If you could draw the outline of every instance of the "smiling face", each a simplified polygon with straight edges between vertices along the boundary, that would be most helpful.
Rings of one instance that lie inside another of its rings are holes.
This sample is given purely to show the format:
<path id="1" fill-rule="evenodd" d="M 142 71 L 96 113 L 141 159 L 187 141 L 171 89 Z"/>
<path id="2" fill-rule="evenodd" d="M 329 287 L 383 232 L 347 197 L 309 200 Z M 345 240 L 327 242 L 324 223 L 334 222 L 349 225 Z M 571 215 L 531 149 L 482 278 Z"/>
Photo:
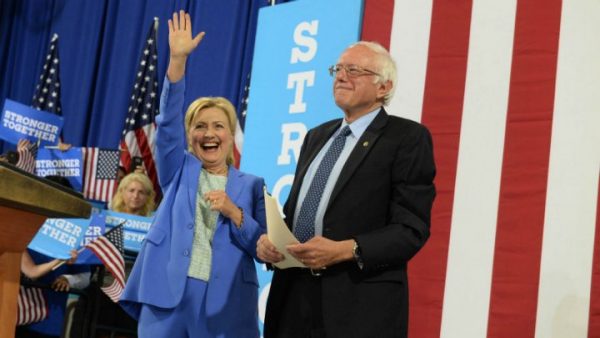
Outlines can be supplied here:
<path id="1" fill-rule="evenodd" d="M 149 197 L 148 193 L 144 187 L 143 184 L 137 181 L 131 181 L 124 189 L 122 193 L 123 197 L 123 201 L 125 212 L 133 214 L 138 214 L 144 207 Z"/>
<path id="2" fill-rule="evenodd" d="M 391 88 L 391 83 L 387 81 L 383 83 L 379 82 L 379 75 L 367 72 L 354 76 L 350 76 L 343 67 L 335 74 L 334 85 L 334 96 L 336 104 L 344 111 L 348 122 L 351 122 L 382 105 L 384 96 Z M 340 57 L 337 63 L 346 66 L 353 65 L 377 73 L 380 71 L 377 63 L 378 55 L 373 51 L 367 47 L 362 45 L 356 45 L 347 49 Z"/>
<path id="3" fill-rule="evenodd" d="M 209 107 L 201 110 L 196 113 L 190 124 L 188 134 L 188 142 L 193 153 L 202 161 L 205 168 L 218 170 L 227 166 L 227 159 L 233 148 L 233 136 L 231 127 L 226 113 L 221 108 L 215 107 Z"/>

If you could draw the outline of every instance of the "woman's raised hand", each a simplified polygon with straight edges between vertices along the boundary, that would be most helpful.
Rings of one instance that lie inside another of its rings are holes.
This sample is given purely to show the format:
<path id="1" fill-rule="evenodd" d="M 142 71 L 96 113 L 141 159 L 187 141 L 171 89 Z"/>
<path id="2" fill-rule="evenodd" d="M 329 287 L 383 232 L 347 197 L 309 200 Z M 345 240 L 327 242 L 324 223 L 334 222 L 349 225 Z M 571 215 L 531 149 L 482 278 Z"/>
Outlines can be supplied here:
<path id="1" fill-rule="evenodd" d="M 192 24 L 190 15 L 182 10 L 178 12 L 173 13 L 173 18 L 168 21 L 169 33 L 169 42 L 171 57 L 187 57 L 198 45 L 204 36 L 205 32 L 200 32 L 194 37 L 192 37 Z"/>
<path id="2" fill-rule="evenodd" d="M 168 20 L 169 32 L 170 59 L 167 71 L 167 76 L 170 81 L 174 83 L 179 81 L 184 76 L 187 57 L 198 45 L 206 33 L 201 32 L 192 39 L 192 25 L 190 15 L 182 10 L 181 11 L 173 13 L 173 18 Z"/>

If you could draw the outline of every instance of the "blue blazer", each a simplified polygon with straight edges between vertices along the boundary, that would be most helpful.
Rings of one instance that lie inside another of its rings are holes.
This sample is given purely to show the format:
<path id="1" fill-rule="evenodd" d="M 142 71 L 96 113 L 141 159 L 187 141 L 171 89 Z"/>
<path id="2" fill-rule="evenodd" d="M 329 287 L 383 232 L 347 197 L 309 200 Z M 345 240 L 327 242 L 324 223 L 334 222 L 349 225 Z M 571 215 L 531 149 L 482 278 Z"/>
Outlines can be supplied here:
<path id="1" fill-rule="evenodd" d="M 160 182 L 164 192 L 164 197 L 155 215 L 154 221 L 146 237 L 126 285 L 120 302 L 126 311 L 137 319 L 143 304 L 166 308 L 174 308 L 180 303 L 185 287 L 190 261 L 194 230 L 198 181 L 202 165 L 200 160 L 185 150 L 186 143 L 182 110 L 183 102 L 184 80 L 171 85 L 166 79 L 161 99 L 161 113 L 156 120 L 158 126 L 156 155 Z M 266 231 L 266 221 L 263 191 L 264 179 L 243 173 L 230 166 L 225 190 L 231 200 L 244 211 L 244 218 L 241 228 L 237 228 L 230 219 L 219 214 L 212 244 L 212 266 L 206 294 L 206 314 L 209 321 L 208 326 L 232 336 L 258 336 L 258 281 L 254 262 L 258 237 Z"/>

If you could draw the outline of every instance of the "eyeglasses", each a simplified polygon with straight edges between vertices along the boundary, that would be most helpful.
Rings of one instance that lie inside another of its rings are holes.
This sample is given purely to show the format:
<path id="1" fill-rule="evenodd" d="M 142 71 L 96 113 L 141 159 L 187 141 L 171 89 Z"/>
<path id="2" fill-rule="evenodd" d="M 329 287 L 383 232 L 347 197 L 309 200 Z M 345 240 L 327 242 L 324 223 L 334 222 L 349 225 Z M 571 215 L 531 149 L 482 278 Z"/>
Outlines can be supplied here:
<path id="1" fill-rule="evenodd" d="M 351 64 L 345 65 L 347 64 L 337 64 L 332 66 L 328 68 L 330 76 L 335 77 L 338 72 L 343 69 L 349 77 L 357 77 L 365 75 L 373 75 L 380 76 L 382 75 L 375 72 L 361 67 L 356 65 Z"/>

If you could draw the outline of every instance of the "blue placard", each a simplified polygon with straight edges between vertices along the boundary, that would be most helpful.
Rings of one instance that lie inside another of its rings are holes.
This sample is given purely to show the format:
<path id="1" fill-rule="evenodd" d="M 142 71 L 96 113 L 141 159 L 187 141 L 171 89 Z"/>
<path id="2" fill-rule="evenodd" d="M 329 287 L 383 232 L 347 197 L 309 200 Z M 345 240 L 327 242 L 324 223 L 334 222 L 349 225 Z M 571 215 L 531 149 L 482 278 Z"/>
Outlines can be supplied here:
<path id="1" fill-rule="evenodd" d="M 92 207 L 92 213 L 103 213 L 105 212 L 107 203 L 106 202 L 91 200 L 88 199 L 87 201 Z"/>
<path id="2" fill-rule="evenodd" d="M 343 50 L 359 39 L 362 19 L 362 0 L 339 0 L 319 1 L 303 0 L 260 9 L 252 73 L 241 166 L 242 170 L 264 177 L 273 195 L 282 206 L 288 195 L 303 139 L 308 129 L 330 119 L 343 117 L 343 113 L 335 104 L 333 98 L 333 81 L 327 69 L 335 63 Z"/>
<path id="3" fill-rule="evenodd" d="M 84 246 L 96 239 L 101 235 L 105 233 L 106 214 L 102 213 L 92 213 L 87 231 L 85 233 L 79 246 Z"/>
<path id="4" fill-rule="evenodd" d="M 330 119 L 343 117 L 343 113 L 335 104 L 333 98 L 333 79 L 329 76 L 328 68 L 335 63 L 344 49 L 360 38 L 363 4 L 361 0 L 330 0 L 324 1 L 300 0 L 261 9 L 259 15 L 246 122 L 241 170 L 264 177 L 274 197 L 283 205 L 289 193 L 302 142 L 308 129 Z M 263 322 L 271 274 L 263 265 L 257 264 L 259 283 L 259 315 Z"/>
<path id="5" fill-rule="evenodd" d="M 139 252 L 142 243 L 153 221 L 153 217 L 146 217 L 110 211 L 105 211 L 107 231 L 111 228 L 124 222 L 123 230 L 124 242 L 124 248 L 129 251 L 135 252 Z"/>
<path id="6" fill-rule="evenodd" d="M 105 233 L 105 213 L 92 213 L 90 220 L 89 225 L 80 244 L 80 247 L 83 247 L 99 237 L 100 235 Z M 75 263 L 76 264 L 96 264 L 100 265 L 102 263 L 96 255 L 92 251 L 88 249 L 80 252 Z"/>
<path id="7" fill-rule="evenodd" d="M 66 151 L 64 151 L 53 149 L 47 149 L 43 148 L 38 150 L 36 161 L 36 175 L 42 177 L 50 175 L 62 176 L 68 179 L 74 190 L 82 191 L 83 169 L 82 153 L 81 148 L 76 148 L 74 147 Z"/>
<path id="8" fill-rule="evenodd" d="M 62 259 L 69 259 L 71 249 L 78 249 L 89 224 L 91 219 L 72 219 L 50 218 L 42 225 L 28 246 L 28 248 L 43 254 L 47 256 Z"/>
<path id="9" fill-rule="evenodd" d="M 0 125 L 0 138 L 8 141 L 16 145 L 20 139 L 28 139 L 33 142 L 40 141 L 40 146 L 49 145 L 55 145 L 59 142 L 59 137 L 63 123 L 63 118 L 55 114 L 38 110 L 6 98 L 2 114 Z"/>

